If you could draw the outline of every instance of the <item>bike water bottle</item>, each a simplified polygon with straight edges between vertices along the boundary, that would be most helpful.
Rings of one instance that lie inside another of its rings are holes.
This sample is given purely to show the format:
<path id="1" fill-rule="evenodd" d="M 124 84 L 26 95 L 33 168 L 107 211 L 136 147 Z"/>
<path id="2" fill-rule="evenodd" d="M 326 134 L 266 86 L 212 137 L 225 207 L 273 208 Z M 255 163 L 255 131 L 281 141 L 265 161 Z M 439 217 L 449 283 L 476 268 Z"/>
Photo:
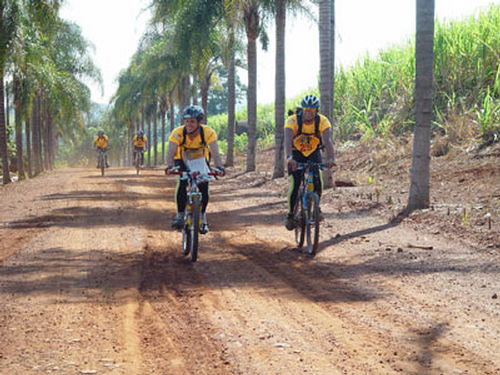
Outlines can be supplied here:
<path id="1" fill-rule="evenodd" d="M 307 190 L 310 191 L 314 191 L 314 184 L 312 175 L 308 175 L 307 180 Z"/>

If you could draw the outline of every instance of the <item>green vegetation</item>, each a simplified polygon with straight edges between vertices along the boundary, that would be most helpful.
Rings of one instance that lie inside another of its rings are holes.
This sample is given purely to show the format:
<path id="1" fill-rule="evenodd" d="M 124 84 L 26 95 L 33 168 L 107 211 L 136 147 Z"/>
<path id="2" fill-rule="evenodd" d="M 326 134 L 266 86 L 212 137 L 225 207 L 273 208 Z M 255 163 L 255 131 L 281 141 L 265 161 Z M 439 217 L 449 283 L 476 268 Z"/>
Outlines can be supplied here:
<path id="1" fill-rule="evenodd" d="M 459 129 L 450 129 L 448 122 L 458 116 L 470 119 L 470 126 L 477 127 L 471 132 L 461 132 L 462 136 L 479 136 L 487 138 L 500 132 L 500 6 L 491 6 L 488 11 L 476 17 L 471 16 L 465 20 L 436 23 L 435 38 L 435 87 L 434 130 L 442 134 L 455 132 Z M 414 123 L 413 96 L 415 68 L 414 63 L 415 58 L 413 41 L 408 41 L 404 46 L 393 46 L 382 51 L 374 58 L 367 56 L 360 59 L 350 68 L 338 68 L 335 77 L 335 106 L 334 110 L 336 138 L 339 142 L 402 134 L 411 130 Z M 270 105 L 258 105 L 257 114 L 257 131 L 260 146 L 270 146 L 274 141 L 270 136 L 274 130 L 273 117 L 274 106 Z M 226 114 L 208 117 L 208 123 L 216 129 L 223 143 L 227 132 Z M 287 100 L 287 109 L 294 109 L 303 95 Z M 236 120 L 240 121 L 246 119 L 246 110 L 236 111 Z M 245 151 L 245 145 L 240 143 L 235 149 L 239 151 Z M 319 94 L 319 90 L 316 88 L 305 92 Z"/>
<path id="2" fill-rule="evenodd" d="M 82 37 L 80 28 L 59 18 L 57 5 L 52 10 L 52 21 L 40 22 L 36 13 L 13 13 L 9 46 L 16 54 L 4 54 L 2 61 L 10 118 L 7 124 L 6 154 L 14 160 L 26 141 L 26 132 L 31 130 L 31 160 L 27 160 L 27 152 L 19 153 L 31 176 L 52 167 L 56 155 L 56 165 L 87 165 L 93 161 L 92 142 L 98 129 L 104 129 L 111 139 L 110 157 L 114 164 L 130 162 L 129 146 L 134 132 L 140 128 L 157 134 L 157 145 L 150 136 L 151 147 L 156 147 L 157 162 L 162 162 L 161 130 L 165 129 L 167 140 L 170 127 L 179 124 L 178 111 L 186 104 L 201 96 L 201 103 L 209 113 L 219 113 L 208 117 L 207 123 L 217 131 L 222 154 L 228 151 L 228 116 L 223 112 L 228 104 L 228 77 L 229 53 L 235 53 L 237 66 L 244 66 L 242 35 L 232 29 L 230 22 L 226 25 L 217 23 L 222 13 L 199 20 L 205 31 L 198 35 L 198 40 L 189 40 L 190 33 L 174 34 L 182 28 L 182 9 L 162 9 L 162 1 L 154 1 L 154 18 L 128 68 L 120 73 L 118 89 L 109 108 L 90 106 L 90 92 L 81 79 L 100 81 L 100 77 L 88 54 L 89 43 Z M 500 134 L 500 5 L 492 5 L 484 13 L 461 20 L 436 23 L 434 47 L 434 96 L 433 131 L 440 156 L 448 152 L 450 144 L 479 139 L 487 143 L 497 140 Z M 366 55 L 350 67 L 338 67 L 335 76 L 334 129 L 337 142 L 387 138 L 410 134 L 414 124 L 414 103 L 415 47 L 412 39 L 404 44 L 387 48 L 374 57 Z M 257 105 L 256 116 L 257 145 L 261 148 L 274 145 L 274 105 Z M 235 112 L 237 133 L 250 124 L 246 108 Z M 247 152 L 248 134 L 234 135 L 234 151 Z M 319 88 L 313 88 L 287 101 L 286 110 L 294 109 L 305 93 L 319 94 Z M 246 89 L 236 82 L 237 92 L 232 101 L 241 101 Z M 193 47 L 208 37 L 207 51 Z M 200 0 L 200 17 L 207 5 Z M 228 33 L 235 31 L 234 40 L 227 40 Z M 38 32 L 45 37 L 39 40 L 35 37 Z M 40 108 L 48 108 L 43 117 Z M 42 120 L 49 125 L 41 129 Z M 23 4 L 27 6 L 33 2 L 26 0 Z M 180 16 L 171 20 L 170 15 Z M 16 100 L 21 104 L 14 108 Z"/>
<path id="3" fill-rule="evenodd" d="M 456 115 L 471 118 L 478 126 L 478 135 L 485 136 L 493 132 L 499 134 L 500 127 L 500 6 L 491 6 L 488 11 L 476 17 L 472 17 L 459 21 L 436 23 L 434 51 L 435 56 L 434 119 L 435 128 L 444 133 L 453 130 L 447 128 L 447 120 Z M 360 60 L 350 69 L 337 69 L 335 80 L 335 106 L 334 110 L 337 129 L 337 138 L 342 140 L 377 137 L 384 137 L 390 134 L 398 135 L 410 129 L 414 122 L 413 106 L 414 54 L 414 45 L 412 41 L 403 46 L 394 46 L 383 51 L 375 58 L 366 57 Z"/>

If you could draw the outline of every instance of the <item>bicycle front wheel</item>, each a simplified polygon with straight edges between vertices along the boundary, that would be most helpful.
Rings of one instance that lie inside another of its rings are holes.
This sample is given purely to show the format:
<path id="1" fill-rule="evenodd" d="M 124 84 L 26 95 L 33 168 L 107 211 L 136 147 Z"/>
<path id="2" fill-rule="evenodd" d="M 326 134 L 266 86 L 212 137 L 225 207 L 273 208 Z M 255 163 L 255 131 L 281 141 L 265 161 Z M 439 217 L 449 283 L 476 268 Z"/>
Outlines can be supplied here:
<path id="1" fill-rule="evenodd" d="M 306 222 L 304 209 L 303 204 L 302 194 L 303 193 L 299 192 L 296 203 L 294 209 L 295 231 L 295 238 L 298 248 L 301 248 L 303 246 L 305 237 L 305 230 Z"/>
<path id="2" fill-rule="evenodd" d="M 101 176 L 104 176 L 105 174 L 105 169 L 104 156 L 102 152 L 101 151 L 100 158 L 99 157 L 100 161 L 100 163 L 99 161 L 101 172 Z"/>
<path id="3" fill-rule="evenodd" d="M 191 261 L 194 262 L 197 260 L 198 250 L 198 239 L 200 224 L 200 199 L 198 196 L 194 196 L 192 204 L 192 213 L 190 231 L 191 242 L 190 245 L 190 251 Z"/>
<path id="4" fill-rule="evenodd" d="M 188 215 L 185 216 L 185 221 L 184 226 L 182 232 L 182 247 L 183 245 L 182 254 L 184 255 L 188 255 L 190 251 L 191 245 L 191 232 L 189 222 L 190 224 L 190 219 Z"/>
<path id="5" fill-rule="evenodd" d="M 320 225 L 319 208 L 319 197 L 316 193 L 312 193 L 307 201 L 306 220 L 307 253 L 311 255 L 315 255 L 317 251 L 319 243 L 319 229 Z"/>

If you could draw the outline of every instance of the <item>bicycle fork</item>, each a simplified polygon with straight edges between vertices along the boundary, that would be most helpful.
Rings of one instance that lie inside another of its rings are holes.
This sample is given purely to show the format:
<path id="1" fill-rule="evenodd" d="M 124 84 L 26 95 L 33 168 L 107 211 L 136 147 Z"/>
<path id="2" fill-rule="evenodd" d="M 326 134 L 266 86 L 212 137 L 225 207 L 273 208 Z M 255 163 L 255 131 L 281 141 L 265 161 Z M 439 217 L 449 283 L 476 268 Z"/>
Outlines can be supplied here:
<path id="1" fill-rule="evenodd" d="M 196 198 L 201 204 L 201 193 L 196 191 L 192 192 L 188 192 L 188 200 L 186 210 L 187 215 L 186 222 L 187 225 L 191 230 L 192 226 L 192 219 L 194 215 L 195 217 L 193 210 L 193 202 Z M 201 226 L 201 215 L 198 215 L 199 219 Z"/>
<path id="2" fill-rule="evenodd" d="M 306 225 L 310 224 L 311 222 L 311 211 L 308 206 L 312 205 L 312 203 L 311 198 L 315 190 L 314 187 L 314 177 L 313 173 L 308 173 L 307 175 L 305 187 L 305 191 L 302 197 L 303 201 L 303 205 L 305 213 Z"/>

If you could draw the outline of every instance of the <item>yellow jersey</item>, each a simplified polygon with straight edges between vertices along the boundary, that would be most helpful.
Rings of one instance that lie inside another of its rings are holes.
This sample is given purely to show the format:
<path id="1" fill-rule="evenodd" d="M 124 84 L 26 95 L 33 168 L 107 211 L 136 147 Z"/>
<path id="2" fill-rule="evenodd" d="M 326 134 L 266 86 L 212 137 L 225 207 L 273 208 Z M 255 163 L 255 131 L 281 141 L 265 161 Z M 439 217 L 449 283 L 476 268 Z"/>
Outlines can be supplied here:
<path id="1" fill-rule="evenodd" d="M 99 136 L 95 138 L 94 144 L 99 148 L 103 149 L 108 147 L 108 137 L 105 135 L 102 136 L 104 137 L 99 137 Z"/>
<path id="2" fill-rule="evenodd" d="M 317 149 L 320 144 L 320 139 L 315 136 L 315 122 L 314 118 L 310 123 L 302 122 L 302 133 L 298 135 L 298 126 L 297 115 L 295 114 L 288 118 L 285 128 L 292 129 L 294 135 L 293 144 L 294 148 L 302 153 L 306 157 L 313 153 Z M 319 132 L 320 137 L 326 129 L 331 128 L 331 125 L 327 117 L 318 113 L 319 119 L 318 133 Z"/>
<path id="3" fill-rule="evenodd" d="M 217 135 L 213 129 L 206 125 L 201 125 L 203 132 L 205 142 L 205 146 L 202 142 L 200 132 L 192 139 L 186 134 L 186 139 L 184 140 L 184 126 L 177 127 L 171 134 L 169 138 L 169 142 L 177 143 L 178 147 L 174 159 L 196 159 L 204 156 L 208 161 L 209 149 L 206 147 L 217 140 Z"/>
<path id="4" fill-rule="evenodd" d="M 145 147 L 145 145 L 147 141 L 147 137 L 143 135 L 142 137 L 139 137 L 136 135 L 133 140 L 133 145 L 136 147 Z"/>

